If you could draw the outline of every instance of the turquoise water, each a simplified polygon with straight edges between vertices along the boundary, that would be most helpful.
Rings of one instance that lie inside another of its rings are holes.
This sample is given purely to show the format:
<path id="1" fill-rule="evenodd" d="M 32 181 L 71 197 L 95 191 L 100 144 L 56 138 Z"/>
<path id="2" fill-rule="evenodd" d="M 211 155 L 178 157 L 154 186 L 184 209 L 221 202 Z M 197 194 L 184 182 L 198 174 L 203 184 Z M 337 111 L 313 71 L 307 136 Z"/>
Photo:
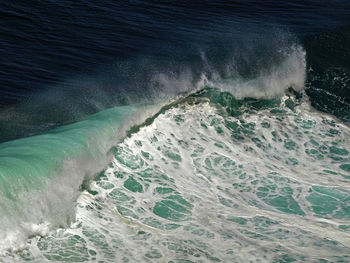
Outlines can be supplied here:
<path id="1" fill-rule="evenodd" d="M 20 261 L 57 262 L 293 262 L 348 262 L 350 258 L 350 150 L 349 146 L 350 128 L 333 117 L 312 109 L 305 95 L 298 99 L 291 93 L 275 99 L 236 99 L 229 93 L 210 88 L 206 88 L 164 108 L 145 123 L 131 129 L 127 138 L 111 149 L 112 161 L 90 181 L 82 184 L 75 205 L 75 217 L 69 225 L 30 238 L 20 250 L 5 253 L 4 262 Z"/>
<path id="2" fill-rule="evenodd" d="M 91 116 L 83 121 L 55 129 L 45 134 L 4 143 L 0 145 L 0 207 L 2 216 L 0 220 L 1 224 L 0 231 L 1 246 L 6 248 L 12 246 L 16 247 L 17 242 L 34 235 L 46 233 L 49 228 L 67 226 L 74 217 L 75 209 L 74 202 L 79 194 L 79 189 L 83 180 L 87 180 L 106 165 L 109 159 L 107 153 L 111 146 L 126 135 L 126 128 L 137 121 L 136 113 L 150 111 L 150 106 L 134 105 L 136 106 L 125 106 L 109 109 Z"/>

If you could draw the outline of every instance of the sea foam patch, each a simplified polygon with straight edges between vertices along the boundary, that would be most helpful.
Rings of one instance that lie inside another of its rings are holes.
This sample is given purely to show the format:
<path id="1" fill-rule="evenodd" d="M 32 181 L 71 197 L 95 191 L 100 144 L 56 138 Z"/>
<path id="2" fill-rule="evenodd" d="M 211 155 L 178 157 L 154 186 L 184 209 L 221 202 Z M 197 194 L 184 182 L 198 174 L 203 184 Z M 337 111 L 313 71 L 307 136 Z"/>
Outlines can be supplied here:
<path id="1" fill-rule="evenodd" d="M 320 259 L 324 260 L 347 259 L 350 245 L 348 201 L 350 197 L 349 185 L 350 176 L 344 167 L 349 159 L 348 141 L 350 129 L 333 118 L 310 109 L 306 102 L 299 104 L 295 98 L 286 96 L 273 106 L 268 102 L 259 110 L 252 106 L 252 102 L 241 105 L 241 116 L 232 116 L 221 111 L 220 107 L 207 101 L 199 103 L 185 102 L 168 109 L 147 125 L 113 148 L 113 159 L 106 170 L 100 173 L 78 199 L 76 222 L 69 228 L 52 232 L 13 257 L 19 259 L 35 260 L 39 255 L 49 261 L 110 261 L 181 262 L 185 260 L 195 262 L 243 262 L 248 259 L 252 260 L 275 261 Z"/>

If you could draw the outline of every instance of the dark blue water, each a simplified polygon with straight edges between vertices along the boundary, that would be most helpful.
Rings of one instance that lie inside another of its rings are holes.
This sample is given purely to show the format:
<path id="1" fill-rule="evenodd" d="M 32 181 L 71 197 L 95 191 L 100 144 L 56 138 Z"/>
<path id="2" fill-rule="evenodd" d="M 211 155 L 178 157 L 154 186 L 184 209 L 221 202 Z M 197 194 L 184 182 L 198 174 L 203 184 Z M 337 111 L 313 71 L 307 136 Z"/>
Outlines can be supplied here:
<path id="1" fill-rule="evenodd" d="M 65 1 L 0 1 L 0 142 L 38 133 L 54 127 L 80 119 L 95 112 L 117 105 L 153 98 L 156 92 L 150 83 L 155 73 L 163 72 L 174 76 L 189 69 L 194 75 L 206 69 L 207 65 L 203 61 L 203 53 L 211 66 L 222 72 L 226 61 L 234 59 L 239 74 L 248 78 L 259 68 L 275 63 L 277 49 L 292 42 L 301 44 L 307 53 L 308 72 L 307 91 L 314 106 L 348 121 L 350 97 L 349 82 L 350 54 L 350 1 L 118 1 Z"/>

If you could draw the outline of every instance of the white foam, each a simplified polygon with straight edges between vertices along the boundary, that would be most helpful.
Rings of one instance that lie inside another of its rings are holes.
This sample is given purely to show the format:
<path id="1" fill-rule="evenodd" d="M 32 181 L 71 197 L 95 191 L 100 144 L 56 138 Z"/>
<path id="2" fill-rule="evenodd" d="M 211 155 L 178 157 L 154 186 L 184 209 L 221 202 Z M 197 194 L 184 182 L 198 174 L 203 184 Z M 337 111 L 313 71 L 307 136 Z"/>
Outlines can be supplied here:
<path id="1" fill-rule="evenodd" d="M 311 187 L 318 186 L 341 190 L 343 194 L 350 190 L 349 181 L 344 179 L 339 163 L 331 161 L 326 153 L 321 161 L 305 151 L 311 147 L 310 140 L 314 139 L 319 145 L 332 145 L 339 142 L 339 147 L 349 147 L 350 129 L 337 123 L 331 127 L 328 123 L 335 121 L 331 116 L 308 110 L 308 104 L 299 105 L 295 111 L 282 107 L 287 112 L 282 115 L 274 114 L 268 109 L 245 114 L 239 118 L 219 115 L 215 108 L 206 103 L 195 105 L 181 105 L 158 116 L 155 121 L 118 145 L 119 152 L 105 172 L 105 177 L 92 182 L 91 190 L 98 192 L 95 196 L 86 191 L 78 198 L 76 222 L 68 229 L 50 233 L 40 241 L 42 245 L 39 251 L 35 242 L 26 250 L 36 258 L 53 256 L 62 253 L 62 257 L 71 250 L 66 244 L 75 244 L 74 252 L 85 261 L 102 261 L 113 262 L 126 258 L 131 262 L 161 262 L 179 259 L 208 262 L 217 258 L 224 262 L 243 262 L 247 260 L 269 262 L 287 255 L 301 260 L 303 256 L 308 260 L 321 258 L 331 260 L 346 253 L 350 247 L 350 235 L 337 227 L 348 224 L 346 218 L 337 217 L 323 218 L 316 215 L 308 198 Z M 171 200 L 188 211 L 171 208 L 174 214 L 182 215 L 183 219 L 173 221 L 156 214 L 153 208 L 165 200 Z M 257 192 L 263 193 L 263 187 L 270 189 L 271 198 L 282 196 L 287 198 L 294 213 L 288 213 L 258 196 Z M 232 132 L 224 125 L 226 121 L 236 122 L 243 129 L 243 125 L 255 125 L 251 133 L 247 133 L 242 140 L 231 138 Z M 132 192 L 125 187 L 126 180 L 132 177 L 140 183 L 143 191 Z M 172 195 L 179 196 L 190 204 L 189 206 L 168 197 Z M 330 127 L 341 131 L 336 138 L 328 134 Z M 159 193 L 158 188 L 172 188 L 175 192 Z M 289 150 L 286 144 L 290 140 L 298 143 Z M 298 215 L 294 200 L 304 213 Z M 269 128 L 263 128 L 261 123 L 270 123 Z M 298 165 L 285 162 L 297 159 Z M 332 170 L 337 174 L 328 174 L 324 169 Z M 258 138 L 261 142 L 261 147 L 257 141 L 252 138 Z M 172 224 L 177 224 L 177 228 L 171 229 Z M 75 234 L 84 240 L 76 239 Z M 218 127 L 223 130 L 219 134 Z"/>

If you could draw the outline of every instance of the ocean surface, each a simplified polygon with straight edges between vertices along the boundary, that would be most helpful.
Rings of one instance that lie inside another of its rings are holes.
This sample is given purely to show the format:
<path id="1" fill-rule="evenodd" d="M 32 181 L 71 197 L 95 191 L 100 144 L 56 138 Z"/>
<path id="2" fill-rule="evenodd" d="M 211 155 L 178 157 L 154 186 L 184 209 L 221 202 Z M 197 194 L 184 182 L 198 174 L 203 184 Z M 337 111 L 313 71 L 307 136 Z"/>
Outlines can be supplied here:
<path id="1" fill-rule="evenodd" d="M 6 1 L 0 0 L 0 262 L 155 262 L 178 263 L 205 262 L 350 262 L 350 1 L 252 1 L 98 1 L 92 0 L 70 1 Z"/>

